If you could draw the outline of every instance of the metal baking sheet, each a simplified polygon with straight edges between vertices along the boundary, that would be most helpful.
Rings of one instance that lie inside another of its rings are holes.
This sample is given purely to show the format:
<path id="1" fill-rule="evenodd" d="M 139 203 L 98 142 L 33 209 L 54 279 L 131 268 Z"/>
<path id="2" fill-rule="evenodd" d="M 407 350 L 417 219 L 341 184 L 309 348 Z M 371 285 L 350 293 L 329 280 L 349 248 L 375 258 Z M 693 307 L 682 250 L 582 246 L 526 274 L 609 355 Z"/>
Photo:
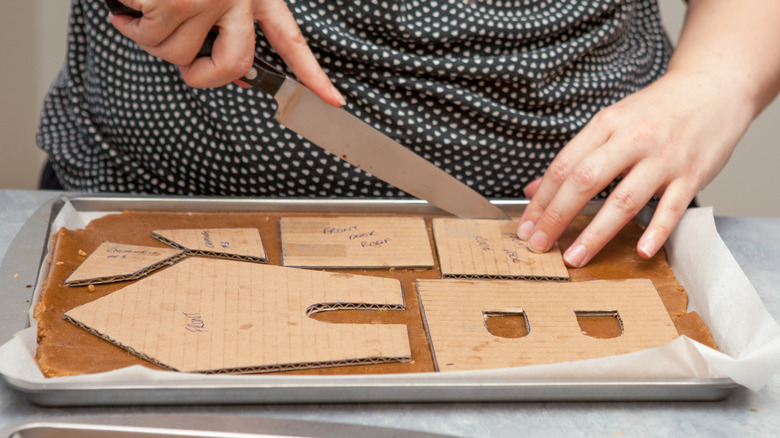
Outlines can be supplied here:
<path id="1" fill-rule="evenodd" d="M 219 384 L 175 381 L 77 384 L 53 380 L 41 383 L 3 376 L 9 385 L 35 404 L 50 406 L 203 404 L 377 402 L 583 401 L 722 400 L 740 386 L 728 378 L 706 379 L 659 379 L 637 378 L 603 379 L 496 379 L 437 376 L 436 381 L 426 381 L 401 374 L 387 375 L 347 375 L 329 376 L 237 375 Z M 67 198 L 78 212 L 114 212 L 126 210 L 188 212 L 311 212 L 445 214 L 441 211 L 419 200 L 371 200 L 249 199 L 109 196 L 101 195 L 80 195 Z M 1 292 L 4 305 L 0 307 L 0 342 L 4 343 L 17 331 L 28 326 L 27 316 L 41 263 L 47 257 L 46 248 L 52 220 L 64 205 L 64 199 L 58 199 L 43 205 L 25 224 L 11 244 L 1 270 L 6 273 L 18 273 L 20 280 Z M 521 214 L 527 200 L 503 200 L 494 202 L 512 216 Z M 647 224 L 653 212 L 646 209 L 636 219 Z M 582 214 L 595 214 L 600 204 L 591 203 Z"/>

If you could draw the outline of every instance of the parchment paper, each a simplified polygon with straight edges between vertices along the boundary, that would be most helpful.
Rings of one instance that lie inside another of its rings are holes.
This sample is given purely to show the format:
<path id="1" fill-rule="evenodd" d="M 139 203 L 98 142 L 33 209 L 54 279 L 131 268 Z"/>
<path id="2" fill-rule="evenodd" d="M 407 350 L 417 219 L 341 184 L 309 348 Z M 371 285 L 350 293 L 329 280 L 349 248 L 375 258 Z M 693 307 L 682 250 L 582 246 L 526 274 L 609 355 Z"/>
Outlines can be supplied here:
<path id="1" fill-rule="evenodd" d="M 370 376 L 377 381 L 390 382 L 399 380 L 436 382 L 439 378 L 448 380 L 458 376 L 484 380 L 515 378 L 519 379 L 608 378 L 728 378 L 753 390 L 758 390 L 767 383 L 780 364 L 780 326 L 769 314 L 752 286 L 717 233 L 711 207 L 688 210 L 666 245 L 670 263 L 680 283 L 684 285 L 690 296 L 689 310 L 698 311 L 710 329 L 721 351 L 714 350 L 683 336 L 661 347 L 618 356 L 565 363 L 476 371 L 382 375 Z M 36 366 L 33 358 L 36 347 L 36 321 L 30 316 L 31 327 L 20 331 L 14 338 L 0 347 L 0 371 L 3 375 L 34 384 L 61 382 L 108 383 L 150 382 L 154 381 L 229 384 L 234 375 L 205 375 L 152 370 L 139 366 L 98 374 L 70 377 L 44 378 Z M 61 226 L 78 229 L 101 214 L 81 213 L 66 206 L 57 218 L 52 229 L 57 230 Z M 323 376 L 284 376 L 284 380 L 319 378 Z M 361 376 L 326 376 L 330 380 L 337 381 Z M 274 379 L 281 376 L 244 376 L 240 378 Z M 49 266 L 43 264 L 41 276 Z"/>

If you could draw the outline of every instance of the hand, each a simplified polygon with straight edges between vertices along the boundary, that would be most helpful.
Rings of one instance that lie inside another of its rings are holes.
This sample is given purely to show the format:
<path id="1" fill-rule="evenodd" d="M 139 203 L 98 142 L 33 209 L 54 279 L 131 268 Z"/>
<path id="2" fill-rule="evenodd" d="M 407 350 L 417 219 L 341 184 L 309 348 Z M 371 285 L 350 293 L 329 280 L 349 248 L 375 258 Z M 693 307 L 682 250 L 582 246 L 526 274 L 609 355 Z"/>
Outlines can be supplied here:
<path id="1" fill-rule="evenodd" d="M 254 20 L 258 22 L 268 41 L 302 83 L 331 105 L 340 106 L 345 101 L 322 70 L 303 37 L 291 13 L 283 0 L 120 0 L 126 5 L 143 13 L 143 17 L 137 18 L 126 15 L 111 15 L 111 22 L 122 34 L 136 42 L 148 53 L 178 66 L 186 83 L 193 87 L 218 87 L 239 79 L 249 71 L 254 60 L 255 38 Z M 219 35 L 214 43 L 211 57 L 195 58 L 211 28 L 218 28 Z"/>
<path id="2" fill-rule="evenodd" d="M 670 72 L 646 88 L 599 112 L 558 154 L 541 179 L 529 184 L 525 193 L 532 197 L 519 222 L 518 237 L 527 240 L 531 251 L 542 252 L 549 250 L 567 226 L 588 202 L 619 175 L 624 176 L 590 224 L 564 253 L 564 260 L 570 267 L 581 267 L 588 263 L 618 231 L 640 211 L 654 194 L 661 197 L 652 219 L 636 246 L 639 256 L 651 258 L 662 246 L 697 192 L 710 182 L 724 166 L 752 118 L 752 114 L 718 83 L 705 73 Z"/>

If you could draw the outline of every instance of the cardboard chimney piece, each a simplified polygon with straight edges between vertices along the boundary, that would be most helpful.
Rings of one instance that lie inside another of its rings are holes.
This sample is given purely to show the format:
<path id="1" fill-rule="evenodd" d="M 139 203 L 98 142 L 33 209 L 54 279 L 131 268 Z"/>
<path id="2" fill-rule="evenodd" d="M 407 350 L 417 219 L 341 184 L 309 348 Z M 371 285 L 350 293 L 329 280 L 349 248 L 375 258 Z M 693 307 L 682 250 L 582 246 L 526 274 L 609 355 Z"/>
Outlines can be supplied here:
<path id="1" fill-rule="evenodd" d="M 184 250 L 190 254 L 225 258 L 229 259 L 264 263 L 268 260 L 259 231 L 255 228 L 213 228 L 211 229 L 180 229 L 156 230 L 152 232 L 152 237 L 176 248 Z"/>
<path id="2" fill-rule="evenodd" d="M 442 274 L 444 277 L 459 278 L 524 279 L 568 280 L 569 275 L 557 243 L 549 252 L 541 254 L 531 252 L 525 243 L 516 236 L 517 221 L 497 220 L 472 220 L 445 218 L 434 218 L 432 222 L 433 232 Z"/>
<path id="3" fill-rule="evenodd" d="M 424 321 L 438 371 L 472 370 L 522 366 L 580 360 L 622 354 L 663 345 L 677 338 L 678 334 L 651 280 L 599 280 L 571 283 L 557 282 L 483 280 L 454 280 L 419 280 L 417 286 L 423 309 Z M 577 320 L 577 313 L 605 315 L 615 315 L 621 325 L 622 333 L 610 339 L 598 339 L 584 333 Z M 490 333 L 486 325 L 486 317 L 497 314 L 522 315 L 527 323 L 527 333 L 520 337 L 499 337 Z"/>
<path id="4" fill-rule="evenodd" d="M 392 279 L 273 266 L 212 258 L 193 257 L 104 297 L 71 310 L 64 315 L 71 322 L 139 356 L 172 370 L 195 372 L 265 372 L 282 370 L 412 360 L 406 325 L 336 324 L 320 322 L 308 316 L 319 311 L 343 309 L 362 309 L 385 310 L 404 309 L 400 282 Z"/>
<path id="5" fill-rule="evenodd" d="M 399 267 L 410 268 L 432 268 L 434 263 L 430 241 L 424 219 L 420 217 L 379 217 L 336 216 L 332 217 L 289 217 L 280 219 L 283 264 L 286 266 L 309 267 L 346 268 L 352 267 L 377 268 Z"/>
<path id="6" fill-rule="evenodd" d="M 91 284 L 98 284 L 137 279 L 164 266 L 175 263 L 186 255 L 183 251 L 177 249 L 143 246 L 107 242 L 103 242 L 96 250 L 92 252 L 72 274 L 66 279 L 64 283 L 71 286 L 79 286 Z"/>

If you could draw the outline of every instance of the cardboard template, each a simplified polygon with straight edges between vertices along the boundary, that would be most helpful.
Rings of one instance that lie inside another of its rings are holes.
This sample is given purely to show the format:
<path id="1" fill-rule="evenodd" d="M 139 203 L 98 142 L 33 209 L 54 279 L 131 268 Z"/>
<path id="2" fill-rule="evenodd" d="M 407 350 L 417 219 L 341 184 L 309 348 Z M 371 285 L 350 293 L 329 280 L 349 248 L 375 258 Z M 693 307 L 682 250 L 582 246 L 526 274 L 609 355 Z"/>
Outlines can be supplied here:
<path id="1" fill-rule="evenodd" d="M 172 267 L 104 297 L 71 310 L 64 316 L 71 322 L 139 356 L 172 370 L 195 372 L 259 372 L 410 360 L 411 354 L 406 325 L 335 324 L 320 322 L 308 316 L 319 311 L 342 309 L 398 310 L 404 306 L 400 282 L 393 279 L 272 266 L 212 258 L 187 258 Z"/>
<path id="2" fill-rule="evenodd" d="M 444 218 L 435 218 L 432 222 L 433 232 L 441 269 L 443 277 L 468 278 L 525 279 L 567 280 L 569 275 L 557 243 L 548 253 L 540 254 L 531 252 L 524 241 L 520 240 L 516 235 L 517 221 L 499 220 L 475 220 Z"/>
<path id="3" fill-rule="evenodd" d="M 418 280 L 417 287 L 423 308 L 425 324 L 438 370 L 445 371 L 499 368 L 572 361 L 622 354 L 663 345 L 677 338 L 678 334 L 651 280 L 636 279 L 626 280 L 599 280 L 572 283 L 556 282 L 489 280 L 454 280 Z M 622 324 L 622 335 L 607 339 L 598 339 L 583 333 L 578 323 L 575 312 L 595 312 L 599 314 L 616 314 Z M 493 336 L 488 330 L 485 321 L 487 314 L 502 314 L 525 315 L 528 331 L 526 336 L 515 338 Z"/>
<path id="4" fill-rule="evenodd" d="M 379 268 L 397 267 L 426 268 L 433 267 L 434 263 L 429 237 L 424 219 L 420 217 L 379 217 L 336 216 L 332 217 L 287 217 L 280 220 L 283 265 L 288 266 L 342 268 L 352 267 Z"/>
<path id="5" fill-rule="evenodd" d="M 255 228 L 214 228 L 210 229 L 181 229 L 155 230 L 151 236 L 169 245 L 186 251 L 191 254 L 226 258 L 238 260 L 257 262 L 267 262 L 267 257 L 259 231 Z"/>
<path id="6" fill-rule="evenodd" d="M 91 284 L 99 284 L 136 279 L 156 270 L 163 266 L 172 264 L 186 255 L 183 251 L 176 249 L 123 244 L 108 242 L 103 242 L 95 251 L 91 253 L 73 273 L 63 283 L 73 286 L 79 286 Z"/>

